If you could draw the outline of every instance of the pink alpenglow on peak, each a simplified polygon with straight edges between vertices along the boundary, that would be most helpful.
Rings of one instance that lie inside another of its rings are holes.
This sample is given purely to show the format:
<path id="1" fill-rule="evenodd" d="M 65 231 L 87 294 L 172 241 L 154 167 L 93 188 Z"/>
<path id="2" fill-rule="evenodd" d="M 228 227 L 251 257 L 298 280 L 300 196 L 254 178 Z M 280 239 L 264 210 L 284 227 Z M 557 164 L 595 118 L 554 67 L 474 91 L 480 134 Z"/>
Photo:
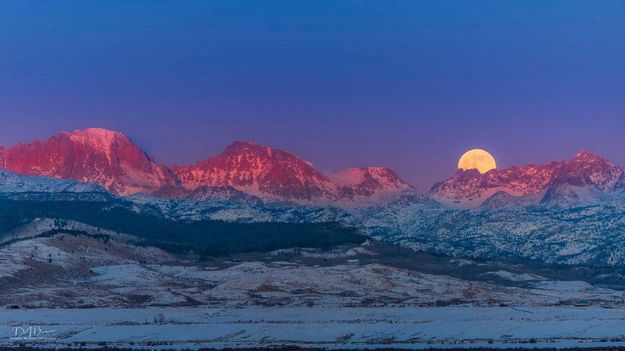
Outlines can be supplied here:
<path id="1" fill-rule="evenodd" d="M 340 186 L 341 198 L 349 200 L 384 200 L 386 198 L 415 193 L 414 188 L 405 182 L 391 169 L 382 167 L 365 167 L 361 168 L 351 168 L 338 171 L 331 175 L 332 179 Z"/>
<path id="2" fill-rule="evenodd" d="M 71 179 L 81 182 L 98 183 L 111 192 L 118 195 L 129 195 L 142 192 L 150 192 L 167 185 L 176 185 L 178 181 L 167 167 L 157 164 L 127 138 L 124 134 L 99 128 L 91 128 L 72 132 L 63 132 L 44 141 L 37 141 L 27 144 L 20 143 L 5 150 L 0 158 L 2 168 L 21 174 L 29 175 Z"/>
<path id="3" fill-rule="evenodd" d="M 570 182 L 577 182 L 584 185 L 588 184 L 597 186 L 601 191 L 610 191 L 619 186 L 624 176 L 623 169 L 614 165 L 613 163 L 599 156 L 590 153 L 586 151 L 579 151 L 567 165 L 560 176 L 561 181 L 566 180 Z"/>
<path id="4" fill-rule="evenodd" d="M 197 163 L 195 166 L 177 167 L 173 169 L 186 189 L 194 190 L 200 187 L 218 187 L 229 186 L 239 191 L 267 200 L 285 200 L 294 202 L 320 204 L 362 201 L 375 201 L 415 191 L 409 185 L 400 179 L 392 170 L 384 168 L 355 168 L 339 172 L 330 177 L 315 169 L 311 163 L 303 160 L 288 152 L 257 144 L 239 141 L 227 147 L 221 155 Z"/>
<path id="5" fill-rule="evenodd" d="M 513 202 L 526 204 L 553 201 L 557 194 L 590 194 L 607 193 L 625 187 L 625 171 L 605 159 L 585 151 L 580 151 L 568 162 L 554 162 L 544 165 L 530 165 L 523 167 L 512 167 L 500 170 L 493 170 L 485 174 L 481 174 L 472 170 L 466 171 L 459 170 L 454 176 L 433 186 L 429 194 L 438 201 L 452 207 L 477 207 L 496 197 L 498 203 L 503 199 L 502 194 L 507 195 L 507 201 L 517 199 Z M 588 186 L 590 189 L 580 189 Z M 491 200 L 487 206 L 492 205 Z"/>
<path id="6" fill-rule="evenodd" d="M 0 167 L 19 174 L 71 179 L 81 182 L 96 183 L 114 194 L 124 196 L 142 193 L 160 197 L 198 200 L 215 199 L 248 199 L 252 197 L 266 201 L 281 201 L 317 205 L 328 204 L 343 205 L 350 203 L 377 201 L 414 192 L 411 186 L 404 182 L 390 169 L 377 167 L 348 169 L 337 173 L 330 177 L 316 169 L 313 164 L 285 151 L 246 141 L 238 141 L 225 148 L 221 154 L 189 166 L 169 168 L 155 162 L 122 133 L 99 128 L 91 128 L 72 132 L 63 132 L 44 141 L 36 141 L 26 144 L 21 143 L 6 149 L 0 148 Z"/>
<path id="7" fill-rule="evenodd" d="M 311 164 L 288 152 L 245 141 L 237 141 L 230 145 L 218 156 L 199 162 L 192 166 L 180 167 L 174 167 L 173 170 L 179 178 L 186 189 L 194 190 L 202 186 L 216 187 L 230 186 L 240 191 L 266 199 L 282 199 L 298 201 L 334 201 L 336 196 L 336 185 L 325 175 L 315 169 Z"/>

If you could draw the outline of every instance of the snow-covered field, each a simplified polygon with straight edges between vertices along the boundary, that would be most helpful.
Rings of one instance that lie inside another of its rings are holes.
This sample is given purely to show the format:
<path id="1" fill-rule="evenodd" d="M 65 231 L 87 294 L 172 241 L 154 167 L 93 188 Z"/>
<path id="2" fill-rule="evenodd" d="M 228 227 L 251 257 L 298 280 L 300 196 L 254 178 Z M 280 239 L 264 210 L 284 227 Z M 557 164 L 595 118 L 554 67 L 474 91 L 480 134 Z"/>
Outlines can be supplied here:
<path id="1" fill-rule="evenodd" d="M 419 349 L 437 347 L 589 347 L 615 345 L 625 346 L 625 309 L 612 310 L 599 308 L 547 308 L 451 307 L 429 308 L 269 308 L 219 309 L 199 307 L 153 308 L 139 309 L 47 309 L 0 312 L 0 346 L 4 347 L 24 343 L 39 347 L 80 346 L 105 346 L 125 347 L 158 346 L 166 348 L 197 348 L 307 346 L 330 348 L 363 348 L 386 347 Z M 15 339 L 15 329 L 35 327 L 42 332 L 30 338 Z"/>

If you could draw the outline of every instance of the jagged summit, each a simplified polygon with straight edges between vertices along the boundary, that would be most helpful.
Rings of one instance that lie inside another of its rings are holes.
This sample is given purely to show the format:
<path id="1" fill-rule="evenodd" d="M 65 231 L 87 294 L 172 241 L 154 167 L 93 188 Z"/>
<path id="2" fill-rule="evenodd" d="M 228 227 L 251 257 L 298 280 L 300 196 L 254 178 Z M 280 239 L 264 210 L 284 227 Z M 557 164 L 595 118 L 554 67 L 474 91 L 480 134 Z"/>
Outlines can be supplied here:
<path id="1" fill-rule="evenodd" d="M 243 150 L 253 150 L 259 152 L 263 152 L 268 154 L 273 152 L 273 148 L 268 146 L 255 143 L 250 141 L 244 140 L 238 140 L 233 142 L 224 149 L 223 153 L 229 153 L 227 152 L 237 153 Z"/>
<path id="2" fill-rule="evenodd" d="M 71 132 L 65 131 L 61 133 L 72 135 L 71 136 L 75 137 L 82 137 L 97 138 L 103 140 L 110 140 L 116 137 L 120 137 L 127 138 L 124 133 L 117 131 L 111 130 L 104 128 L 87 128 L 83 129 L 77 129 Z"/>
<path id="3" fill-rule="evenodd" d="M 78 129 L 70 132 L 66 131 L 61 132 L 60 135 L 65 135 L 73 141 L 94 146 L 105 147 L 109 147 L 117 142 L 131 142 L 129 138 L 124 134 L 120 132 L 101 128 L 87 128 L 85 129 Z"/>
<path id="4" fill-rule="evenodd" d="M 609 191 L 613 190 L 620 185 L 625 177 L 623 169 L 614 165 L 613 163 L 606 159 L 585 151 L 580 151 L 575 156 L 568 164 L 560 176 L 560 183 L 566 182 L 579 185 L 593 185 L 597 187 L 602 191 Z"/>
<path id="5" fill-rule="evenodd" d="M 569 168 L 582 169 L 610 169 L 616 167 L 612 162 L 602 157 L 592 153 L 585 151 L 579 151 L 568 163 Z"/>
<path id="6" fill-rule="evenodd" d="M 393 197 L 404 194 L 412 194 L 416 192 L 413 187 L 404 181 L 391 169 L 383 167 L 361 167 L 359 168 L 350 168 L 338 171 L 330 175 L 332 179 L 339 187 L 340 197 L 350 199 L 374 198 L 381 201 L 389 197 Z"/>
<path id="7" fill-rule="evenodd" d="M 259 147 L 267 149 L 271 149 L 271 147 L 264 145 L 259 144 L 248 140 L 235 140 L 228 146 L 226 148 L 231 148 L 252 147 Z"/>
<path id="8" fill-rule="evenodd" d="M 605 159 L 598 155 L 597 155 L 585 150 L 579 150 L 574 156 L 571 160 L 578 160 L 583 161 L 581 160 L 590 161 L 598 161 L 605 160 Z"/>

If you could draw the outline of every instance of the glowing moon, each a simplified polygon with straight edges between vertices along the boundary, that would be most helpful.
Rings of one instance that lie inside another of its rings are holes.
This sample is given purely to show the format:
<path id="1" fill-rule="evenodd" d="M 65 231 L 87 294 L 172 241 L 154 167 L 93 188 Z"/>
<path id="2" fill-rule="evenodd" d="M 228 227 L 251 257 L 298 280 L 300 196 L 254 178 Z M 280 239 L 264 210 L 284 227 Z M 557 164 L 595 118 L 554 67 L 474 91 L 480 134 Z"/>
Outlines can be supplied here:
<path id="1" fill-rule="evenodd" d="M 473 149 L 464 153 L 461 157 L 458 163 L 458 169 L 467 170 L 472 169 L 476 169 L 482 174 L 483 174 L 493 169 L 496 169 L 496 162 L 494 158 L 491 154 L 484 150 L 480 149 Z"/>

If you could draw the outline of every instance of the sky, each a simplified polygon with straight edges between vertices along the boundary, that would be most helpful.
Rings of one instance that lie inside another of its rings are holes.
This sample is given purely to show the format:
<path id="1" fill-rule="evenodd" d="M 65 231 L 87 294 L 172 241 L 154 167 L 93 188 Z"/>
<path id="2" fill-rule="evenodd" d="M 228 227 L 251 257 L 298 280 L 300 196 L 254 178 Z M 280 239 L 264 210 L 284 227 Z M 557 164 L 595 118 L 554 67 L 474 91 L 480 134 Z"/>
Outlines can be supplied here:
<path id="1" fill-rule="evenodd" d="M 234 140 L 247 140 L 291 151 L 325 171 L 362 166 L 389 166 L 419 190 L 428 190 L 433 183 L 452 175 L 464 150 L 483 147 L 494 155 L 499 167 L 570 159 L 579 149 L 591 150 L 625 167 L 625 1 L 532 0 L 282 1 L 165 1 L 143 2 L 88 1 L 28 2 L 0 1 L 0 145 L 45 138 L 63 130 L 102 127 L 124 132 L 157 161 L 170 165 L 190 164 L 217 154 Z"/>

